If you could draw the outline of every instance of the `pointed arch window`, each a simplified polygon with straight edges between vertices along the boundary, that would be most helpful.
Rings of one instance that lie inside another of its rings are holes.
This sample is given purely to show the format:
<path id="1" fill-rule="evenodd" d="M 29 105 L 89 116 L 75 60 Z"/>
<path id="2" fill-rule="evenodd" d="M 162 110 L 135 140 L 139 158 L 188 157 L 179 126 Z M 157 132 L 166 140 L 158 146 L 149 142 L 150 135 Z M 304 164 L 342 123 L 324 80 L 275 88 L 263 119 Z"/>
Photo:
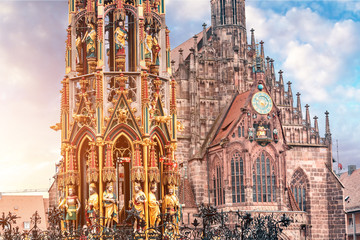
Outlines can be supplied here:
<path id="1" fill-rule="evenodd" d="M 216 166 L 215 169 L 215 173 L 213 179 L 214 198 L 214 205 L 221 205 L 225 204 L 225 190 L 222 183 L 222 170 L 220 166 Z"/>
<path id="2" fill-rule="evenodd" d="M 231 174 L 232 194 L 232 202 L 234 203 L 245 202 L 245 197 L 244 176 L 244 162 L 239 153 L 237 152 L 233 154 L 231 161 Z"/>
<path id="3" fill-rule="evenodd" d="M 302 169 L 297 169 L 299 170 L 296 170 L 292 178 L 290 186 L 293 195 L 298 206 L 301 211 L 306 211 L 306 207 L 307 203 L 306 198 L 307 189 L 308 181 L 306 176 Z"/>
<path id="4" fill-rule="evenodd" d="M 263 152 L 256 160 L 253 166 L 253 202 L 276 202 L 276 178 L 273 164 L 267 156 Z"/>

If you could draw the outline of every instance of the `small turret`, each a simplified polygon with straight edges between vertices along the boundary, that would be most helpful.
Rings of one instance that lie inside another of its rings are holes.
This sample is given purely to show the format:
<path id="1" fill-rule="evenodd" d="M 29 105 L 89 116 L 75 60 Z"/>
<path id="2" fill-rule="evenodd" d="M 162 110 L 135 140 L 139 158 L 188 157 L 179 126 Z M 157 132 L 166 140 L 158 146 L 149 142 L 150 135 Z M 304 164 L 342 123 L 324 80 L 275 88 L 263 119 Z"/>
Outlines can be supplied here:
<path id="1" fill-rule="evenodd" d="M 206 32 L 207 28 L 205 27 L 207 27 L 206 23 L 203 23 L 202 27 L 203 25 L 203 46 L 207 46 L 208 45 L 207 38 L 207 30 Z"/>
<path id="2" fill-rule="evenodd" d="M 296 95 L 297 97 L 297 104 L 298 120 L 298 124 L 301 124 L 302 118 L 302 114 L 301 101 L 300 97 L 301 95 L 298 91 Z"/>
<path id="3" fill-rule="evenodd" d="M 307 104 L 305 105 L 306 111 L 306 120 L 305 118 L 306 122 L 306 126 L 309 127 L 311 126 L 310 118 L 309 107 L 311 107 Z"/>
<path id="4" fill-rule="evenodd" d="M 279 102 L 282 106 L 284 103 L 284 94 L 285 94 L 284 90 L 284 86 L 283 75 L 282 76 L 283 72 L 281 69 L 278 73 L 279 73 L 279 89 L 280 97 Z"/>
<path id="5" fill-rule="evenodd" d="M 264 43 L 262 40 L 260 43 L 261 48 L 260 53 L 260 55 L 262 67 L 265 71 L 265 64 L 264 49 Z"/>
<path id="6" fill-rule="evenodd" d="M 288 87 L 288 92 L 287 90 L 288 95 L 287 96 L 287 100 L 286 100 L 288 105 L 290 106 L 290 111 L 289 122 L 292 123 L 293 123 L 294 119 L 293 118 L 293 96 L 291 86 L 292 83 L 289 81 L 288 83 L 287 81 Z"/>
<path id="7" fill-rule="evenodd" d="M 279 85 L 282 86 L 284 85 L 283 77 L 282 73 L 283 75 L 283 71 L 281 70 L 277 73 L 279 73 Z"/>
<path id="8" fill-rule="evenodd" d="M 314 116 L 314 126 L 315 142 L 317 144 L 319 144 L 319 132 L 318 121 L 318 117 L 316 116 Z"/>
<path id="9" fill-rule="evenodd" d="M 310 143 L 311 143 L 311 125 L 310 118 L 309 107 L 311 107 L 307 104 L 305 105 L 306 111 L 305 121 L 306 131 L 307 141 L 305 142 Z"/>
<path id="10" fill-rule="evenodd" d="M 194 46 L 193 47 L 195 51 L 195 55 L 197 55 L 198 49 L 197 45 L 198 43 L 198 37 L 199 36 L 195 35 L 193 37 L 194 42 Z"/>
<path id="11" fill-rule="evenodd" d="M 253 28 L 249 31 L 251 31 L 251 48 L 255 53 L 256 49 L 256 46 L 254 32 L 255 31 Z"/>
<path id="12" fill-rule="evenodd" d="M 329 121 L 329 113 L 327 110 L 325 113 L 326 119 L 325 134 L 325 138 L 326 144 L 330 145 L 332 141 L 331 136 L 330 126 Z"/>

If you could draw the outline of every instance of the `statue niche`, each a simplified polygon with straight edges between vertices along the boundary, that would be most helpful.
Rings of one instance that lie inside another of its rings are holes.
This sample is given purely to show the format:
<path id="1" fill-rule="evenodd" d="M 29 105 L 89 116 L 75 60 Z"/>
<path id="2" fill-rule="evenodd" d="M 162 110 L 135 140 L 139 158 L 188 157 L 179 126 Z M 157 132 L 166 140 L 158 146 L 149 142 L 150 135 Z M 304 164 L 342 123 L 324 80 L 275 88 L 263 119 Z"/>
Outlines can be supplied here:
<path id="1" fill-rule="evenodd" d="M 80 75 L 83 74 L 95 72 L 97 62 L 96 55 L 96 42 L 97 44 L 96 35 L 96 27 L 94 23 L 90 22 L 87 24 L 85 24 L 85 19 L 83 18 L 77 22 L 76 38 L 75 42 L 76 46 L 76 70 Z"/>

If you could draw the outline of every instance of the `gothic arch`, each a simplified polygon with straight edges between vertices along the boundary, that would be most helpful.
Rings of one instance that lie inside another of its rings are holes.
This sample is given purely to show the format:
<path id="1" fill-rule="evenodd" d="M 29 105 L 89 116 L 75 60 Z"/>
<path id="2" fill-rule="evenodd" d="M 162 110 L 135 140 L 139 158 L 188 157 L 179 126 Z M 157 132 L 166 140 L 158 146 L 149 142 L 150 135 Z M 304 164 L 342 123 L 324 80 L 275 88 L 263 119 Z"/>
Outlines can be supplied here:
<path id="1" fill-rule="evenodd" d="M 84 139 L 83 138 L 87 137 L 93 141 L 97 140 L 96 139 L 96 135 L 89 127 L 85 126 L 83 126 L 70 141 L 71 141 L 72 144 L 77 146 L 78 147 L 80 142 Z"/>
<path id="2" fill-rule="evenodd" d="M 132 141 L 140 140 L 141 138 L 137 132 L 133 129 L 127 125 L 123 123 L 116 125 L 106 136 L 105 139 L 113 141 L 111 140 L 113 140 L 118 137 L 119 134 L 123 133 L 128 136 L 131 140 Z"/>
<path id="3" fill-rule="evenodd" d="M 292 175 L 290 182 L 289 187 L 293 195 L 295 200 L 302 211 L 306 211 L 310 210 L 310 206 L 311 207 L 309 194 L 310 188 L 310 183 L 307 175 L 304 170 L 300 167 L 297 167 Z"/>
<path id="4" fill-rule="evenodd" d="M 210 169 L 211 173 L 217 164 L 220 165 L 221 165 L 222 161 L 220 160 L 222 159 L 221 155 L 217 152 L 215 152 L 211 158 L 210 161 L 210 167 L 211 171 Z"/>
<path id="5" fill-rule="evenodd" d="M 157 126 L 152 129 L 150 134 L 150 138 L 154 138 L 154 137 L 158 138 L 158 139 L 160 142 L 164 150 L 164 146 L 166 146 L 169 141 L 169 140 L 164 133 L 162 129 Z"/>
<path id="6" fill-rule="evenodd" d="M 260 154 L 260 152 L 264 151 L 268 153 L 269 155 L 274 156 L 276 156 L 278 151 L 272 143 L 270 143 L 265 147 L 263 147 L 258 144 L 257 144 L 250 149 L 250 153 L 254 153 L 251 155 L 251 159 L 255 159 L 253 158 Z M 277 160 L 273 157 L 271 157 L 275 160 Z"/>
<path id="7" fill-rule="evenodd" d="M 271 203 L 277 202 L 277 195 L 279 194 L 278 189 L 279 175 L 275 163 L 274 159 L 272 157 L 266 150 L 257 152 L 257 155 L 253 155 L 251 161 L 251 183 L 253 187 L 253 202 L 273 202 Z"/>
<path id="8" fill-rule="evenodd" d="M 225 204 L 225 194 L 224 173 L 224 168 L 222 163 L 221 165 L 221 159 L 217 156 L 216 155 L 213 159 L 213 166 L 208 174 L 210 174 L 210 178 L 212 191 L 212 197 L 214 205 L 221 205 Z"/>

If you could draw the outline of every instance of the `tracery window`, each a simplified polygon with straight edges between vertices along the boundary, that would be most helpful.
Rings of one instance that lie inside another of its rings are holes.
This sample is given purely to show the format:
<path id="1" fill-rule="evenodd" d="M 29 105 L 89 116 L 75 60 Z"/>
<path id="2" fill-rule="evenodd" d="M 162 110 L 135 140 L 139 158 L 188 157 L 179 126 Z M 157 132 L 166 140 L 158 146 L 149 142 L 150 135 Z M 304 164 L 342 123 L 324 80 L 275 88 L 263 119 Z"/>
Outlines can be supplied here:
<path id="1" fill-rule="evenodd" d="M 237 0 L 232 0 L 233 17 L 233 24 L 237 24 Z"/>
<path id="2" fill-rule="evenodd" d="M 237 151 L 235 154 L 234 152 L 231 162 L 231 173 L 232 193 L 232 202 L 234 203 L 245 202 L 245 197 L 244 176 L 244 162 L 239 153 Z"/>
<path id="3" fill-rule="evenodd" d="M 221 205 L 225 204 L 225 190 L 222 183 L 222 171 L 220 166 L 216 166 L 215 169 L 215 174 L 213 178 L 214 199 L 214 205 Z"/>
<path id="4" fill-rule="evenodd" d="M 220 16 L 221 24 L 226 24 L 226 20 L 225 5 L 225 0 L 220 0 Z"/>
<path id="5" fill-rule="evenodd" d="M 270 160 L 269 157 L 265 156 L 264 151 L 256 160 L 253 166 L 253 202 L 276 202 L 276 178 L 273 164 Z"/>
<path id="6" fill-rule="evenodd" d="M 293 195 L 298 206 L 301 211 L 306 211 L 306 203 L 307 205 L 306 196 L 308 184 L 308 180 L 306 176 L 306 175 L 302 169 L 297 169 L 293 175 L 292 178 L 290 186 Z"/>

